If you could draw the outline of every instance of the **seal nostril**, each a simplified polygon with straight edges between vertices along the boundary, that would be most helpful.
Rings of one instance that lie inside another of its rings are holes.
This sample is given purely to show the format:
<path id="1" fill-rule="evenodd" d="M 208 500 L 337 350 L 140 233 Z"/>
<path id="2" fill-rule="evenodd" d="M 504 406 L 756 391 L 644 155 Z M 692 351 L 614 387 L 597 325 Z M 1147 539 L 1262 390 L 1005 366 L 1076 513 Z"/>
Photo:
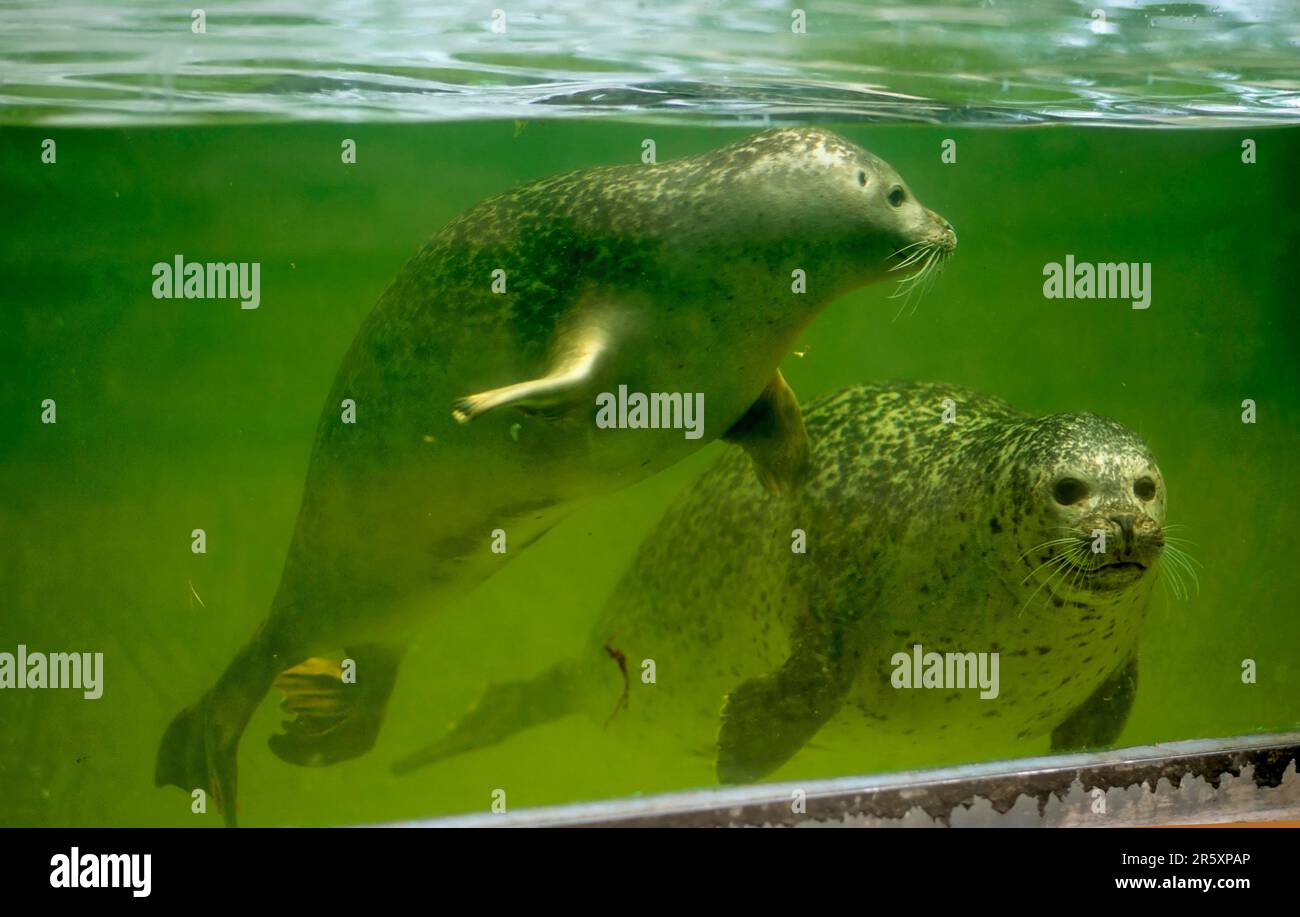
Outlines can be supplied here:
<path id="1" fill-rule="evenodd" d="M 1116 515 L 1110 517 L 1110 521 L 1114 522 L 1120 527 L 1123 538 L 1125 552 L 1130 551 L 1133 545 L 1133 529 L 1135 516 L 1126 514 L 1124 515 Z"/>

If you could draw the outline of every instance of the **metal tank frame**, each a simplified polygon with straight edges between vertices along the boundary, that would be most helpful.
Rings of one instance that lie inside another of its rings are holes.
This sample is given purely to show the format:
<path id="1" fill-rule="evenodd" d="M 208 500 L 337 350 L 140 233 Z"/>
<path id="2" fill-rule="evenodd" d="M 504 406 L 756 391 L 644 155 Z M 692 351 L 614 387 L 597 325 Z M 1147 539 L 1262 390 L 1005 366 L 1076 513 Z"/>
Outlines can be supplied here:
<path id="1" fill-rule="evenodd" d="M 1007 827 L 1116 827 L 1200 824 L 1300 819 L 1300 732 L 1164 743 L 1093 753 L 1050 756 L 867 776 L 694 790 L 641 797 L 528 809 L 500 814 L 476 814 L 396 823 L 404 827 L 511 827 L 652 826 L 733 827 L 753 826 L 852 827 L 1000 826 Z"/>

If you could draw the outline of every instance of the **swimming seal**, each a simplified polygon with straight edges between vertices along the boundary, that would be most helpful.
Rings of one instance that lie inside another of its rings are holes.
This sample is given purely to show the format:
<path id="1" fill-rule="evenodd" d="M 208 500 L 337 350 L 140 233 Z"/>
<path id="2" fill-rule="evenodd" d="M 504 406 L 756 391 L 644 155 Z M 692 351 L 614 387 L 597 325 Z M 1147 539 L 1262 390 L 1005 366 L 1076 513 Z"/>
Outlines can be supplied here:
<path id="1" fill-rule="evenodd" d="M 722 782 L 752 781 L 773 772 L 813 738 L 851 768 L 888 746 L 1007 750 L 1023 740 L 1049 733 L 1056 750 L 1108 745 L 1120 734 L 1136 689 L 1138 635 L 1165 545 L 1166 493 L 1160 470 L 1142 440 L 1117 421 L 1082 412 L 1032 418 L 994 397 L 932 382 L 861 385 L 815 401 L 805 415 L 816 467 L 795 499 L 762 501 L 738 451 L 726 456 L 679 498 L 644 544 L 610 600 L 587 651 L 529 680 L 494 685 L 450 733 L 396 764 L 400 772 L 497 742 L 527 727 L 579 710 L 601 722 L 622 705 L 610 728 L 648 742 L 649 730 L 671 734 L 684 754 L 707 755 Z M 982 697 L 972 669 L 967 685 L 898 685 L 899 663 L 929 653 L 998 654 L 1000 677 L 996 697 Z M 638 680 L 646 659 L 654 661 L 655 684 Z M 625 657 L 631 685 L 609 658 L 614 651 Z M 807 553 L 791 551 L 802 536 Z"/>
<path id="2" fill-rule="evenodd" d="M 806 473 L 808 445 L 798 404 L 777 367 L 803 328 L 834 298 L 868 283 L 933 269 L 956 245 L 951 225 L 921 205 L 890 165 L 831 133 L 812 129 L 767 131 L 717 151 L 661 164 L 597 168 L 537 181 L 487 199 L 449 223 L 406 265 L 367 317 L 343 361 L 319 423 L 297 523 L 269 617 L 208 693 L 171 722 L 158 752 L 155 783 L 210 790 L 234 824 L 238 737 L 273 681 L 285 692 L 286 730 L 269 741 L 275 754 L 292 764 L 325 765 L 355 757 L 373 746 L 405 647 L 419 622 L 460 597 L 541 535 L 578 502 L 639 481 L 720 436 L 743 445 L 766 489 L 789 494 Z M 598 396 L 625 388 L 632 393 L 694 393 L 708 408 L 694 439 L 671 427 L 605 429 L 595 424 Z M 339 420 L 345 398 L 354 404 L 355 424 Z M 493 553 L 494 532 L 508 538 L 506 553 Z"/>

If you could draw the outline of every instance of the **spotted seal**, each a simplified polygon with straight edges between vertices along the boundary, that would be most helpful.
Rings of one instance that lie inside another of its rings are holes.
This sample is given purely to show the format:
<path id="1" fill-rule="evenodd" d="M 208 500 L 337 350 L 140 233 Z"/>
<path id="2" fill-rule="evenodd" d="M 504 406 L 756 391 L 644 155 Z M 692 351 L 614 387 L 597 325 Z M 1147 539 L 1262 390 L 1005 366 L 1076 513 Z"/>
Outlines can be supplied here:
<path id="1" fill-rule="evenodd" d="M 797 402 L 777 368 L 797 336 L 825 305 L 854 288 L 893 277 L 927 275 L 954 249 L 956 237 L 949 223 L 923 206 L 889 164 L 830 132 L 785 128 L 759 134 L 716 151 L 660 164 L 597 168 L 540 180 L 491 197 L 450 222 L 406 265 L 366 318 L 337 374 L 316 434 L 298 521 L 269 617 L 208 693 L 171 722 L 158 752 L 155 782 L 214 791 L 229 823 L 234 823 L 237 741 L 273 681 L 284 690 L 289 722 L 270 742 L 275 755 L 293 764 L 325 765 L 357 756 L 373 745 L 402 655 L 417 624 L 460 597 L 546 531 L 578 502 L 643 479 L 719 436 L 743 445 L 766 490 L 789 493 L 806 473 L 808 445 Z M 634 393 L 692 393 L 708 407 L 695 437 L 673 428 L 603 429 L 595 423 L 600 396 L 625 389 Z M 340 404 L 350 399 L 356 422 L 340 423 Z"/>
<path id="2" fill-rule="evenodd" d="M 862 752 L 841 757 L 849 768 L 883 744 L 1002 749 L 1048 733 L 1056 750 L 1102 746 L 1117 738 L 1136 690 L 1138 635 L 1165 545 L 1166 492 L 1160 469 L 1139 437 L 1117 421 L 1085 412 L 1032 417 L 994 397 L 940 383 L 858 385 L 814 402 L 806 413 L 815 469 L 795 500 L 765 500 L 746 472 L 741 454 L 728 454 L 678 499 L 643 545 L 610 600 L 587 651 L 528 680 L 494 685 L 451 732 L 396 764 L 399 773 L 502 740 L 519 730 L 580 709 L 602 720 L 625 699 L 611 727 L 643 737 L 649 727 L 675 735 L 682 750 L 710 757 L 722 782 L 748 781 L 770 774 L 816 736 L 818 747 Z M 969 684 L 918 690 L 897 675 L 919 654 L 997 654 L 1000 686 L 994 697 Z M 654 685 L 638 680 L 647 660 L 655 667 Z M 610 656 L 631 676 L 630 692 Z"/>

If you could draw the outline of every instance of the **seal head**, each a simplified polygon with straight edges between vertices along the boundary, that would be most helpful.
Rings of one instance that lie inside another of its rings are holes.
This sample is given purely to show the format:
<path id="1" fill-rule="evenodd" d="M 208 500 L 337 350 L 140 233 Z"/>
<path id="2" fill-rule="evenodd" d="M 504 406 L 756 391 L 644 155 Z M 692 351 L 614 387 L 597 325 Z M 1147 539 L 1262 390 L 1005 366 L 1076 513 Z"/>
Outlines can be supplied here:
<path id="1" fill-rule="evenodd" d="M 1030 487 L 1023 508 L 1023 521 L 1015 533 L 1020 556 L 1035 565 L 1026 579 L 1018 566 L 1013 573 L 1031 592 L 1045 590 L 1066 601 L 1087 602 L 1114 597 L 1147 580 L 1164 547 L 1166 492 L 1162 474 L 1144 443 L 1123 425 L 1091 413 L 1053 415 L 1030 423 L 1027 438 L 1016 447 Z"/>
<path id="2" fill-rule="evenodd" d="M 947 220 L 923 205 L 899 173 L 883 159 L 831 132 L 810 128 L 769 130 L 718 151 L 707 162 L 692 193 L 701 199 L 728 200 L 722 219 L 744 223 L 738 237 L 763 251 L 771 244 L 774 255 L 800 254 L 810 277 L 836 295 L 866 284 L 939 267 L 956 250 L 956 232 Z M 717 227 L 709 223 L 698 226 L 699 231 L 716 231 Z"/>

